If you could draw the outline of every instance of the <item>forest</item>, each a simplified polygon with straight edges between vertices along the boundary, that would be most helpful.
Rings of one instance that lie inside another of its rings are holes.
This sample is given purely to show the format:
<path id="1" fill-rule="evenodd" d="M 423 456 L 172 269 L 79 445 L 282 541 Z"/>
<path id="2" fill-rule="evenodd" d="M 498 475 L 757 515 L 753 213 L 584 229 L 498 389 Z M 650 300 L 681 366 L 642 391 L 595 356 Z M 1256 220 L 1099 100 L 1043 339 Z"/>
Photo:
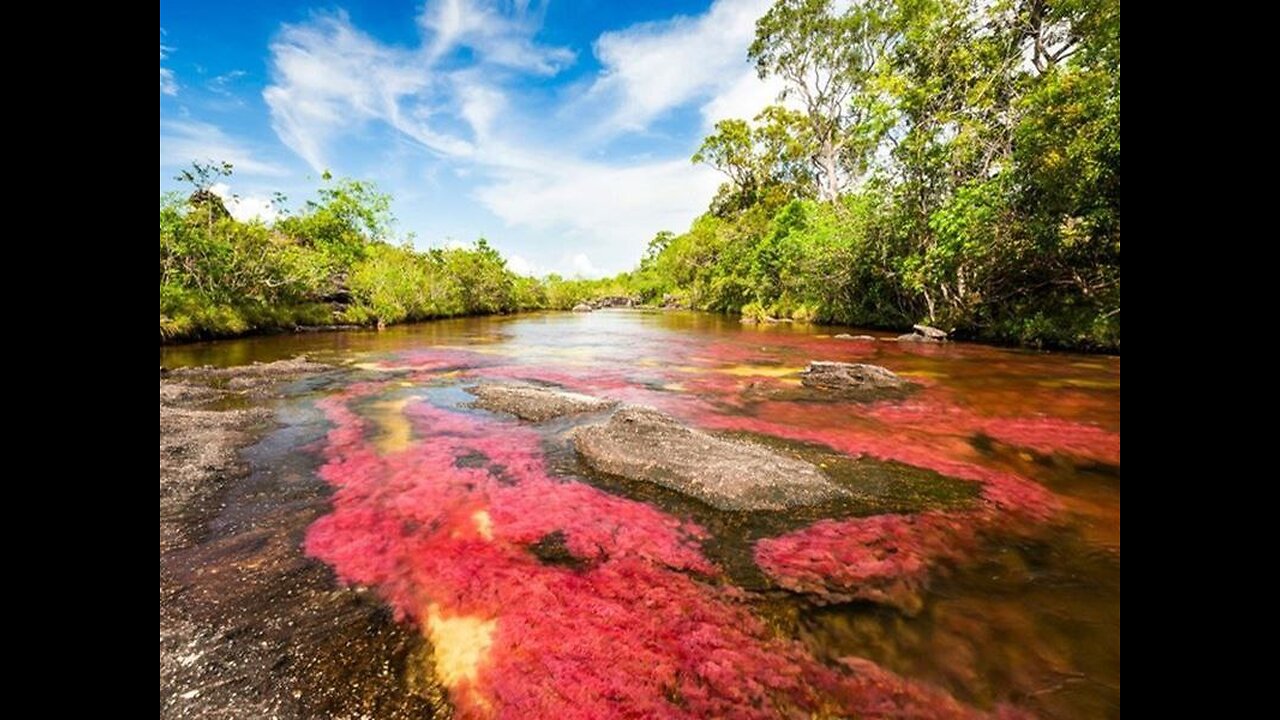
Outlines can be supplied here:
<path id="1" fill-rule="evenodd" d="M 707 210 L 683 232 L 658 231 L 635 270 L 602 280 L 524 277 L 512 272 L 489 243 L 421 251 L 393 234 L 389 198 L 365 181 L 325 179 L 316 198 L 271 223 L 236 221 L 209 188 L 233 170 L 223 162 L 198 163 L 182 173 L 192 192 L 162 195 L 160 218 L 161 342 L 307 325 L 380 325 L 447 316 L 568 308 L 593 297 L 626 295 L 648 304 L 739 314 L 748 320 L 786 320 L 896 329 L 923 321 L 964 338 L 1041 347 L 1118 351 L 1120 344 L 1120 16 L 1118 0 L 871 0 L 846 6 L 825 0 L 778 0 L 758 21 L 749 56 L 761 76 L 784 87 L 776 103 L 754 117 L 721 120 L 691 158 L 723 172 L 725 180 Z"/>

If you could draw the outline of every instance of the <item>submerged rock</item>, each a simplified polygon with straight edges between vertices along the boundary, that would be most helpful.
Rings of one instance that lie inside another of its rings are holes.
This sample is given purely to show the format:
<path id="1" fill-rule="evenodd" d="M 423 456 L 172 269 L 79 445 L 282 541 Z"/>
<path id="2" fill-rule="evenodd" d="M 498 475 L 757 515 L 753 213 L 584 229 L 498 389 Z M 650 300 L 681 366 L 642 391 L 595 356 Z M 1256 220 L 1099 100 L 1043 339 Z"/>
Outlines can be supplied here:
<path id="1" fill-rule="evenodd" d="M 919 324 L 915 324 L 912 329 L 917 333 L 931 340 L 939 341 L 947 339 L 947 333 L 939 329 L 927 325 Z"/>
<path id="2" fill-rule="evenodd" d="M 572 312 L 591 312 L 595 309 L 592 306 L 586 303 L 579 303 L 572 308 Z"/>
<path id="3" fill-rule="evenodd" d="M 861 396 L 884 391 L 899 391 L 909 389 L 913 384 L 885 368 L 877 365 L 819 361 L 813 361 L 801 374 L 801 384 L 807 388 L 836 394 Z"/>
<path id="4" fill-rule="evenodd" d="M 732 511 L 759 510 L 784 510 L 848 497 L 847 493 L 831 481 L 814 465 L 782 455 L 758 444 L 737 440 L 727 440 L 685 426 L 669 416 L 651 408 L 630 406 L 621 409 L 606 423 L 579 428 L 572 434 L 578 453 L 594 470 L 631 479 L 654 483 L 696 498 L 718 509 Z"/>
<path id="5" fill-rule="evenodd" d="M 605 410 L 615 406 L 618 402 L 540 386 L 491 384 L 486 383 L 465 388 L 478 399 L 471 406 L 495 412 L 509 413 L 527 421 L 538 422 L 567 415 Z"/>
<path id="6" fill-rule="evenodd" d="M 917 324 L 913 326 L 913 332 L 898 336 L 896 340 L 900 342 L 925 342 L 932 343 L 945 341 L 947 337 L 947 332 L 922 324 Z"/>
<path id="7" fill-rule="evenodd" d="M 844 333 L 834 335 L 834 339 L 864 341 L 874 341 L 877 339 L 873 336 L 867 335 L 858 335 L 856 336 Z"/>

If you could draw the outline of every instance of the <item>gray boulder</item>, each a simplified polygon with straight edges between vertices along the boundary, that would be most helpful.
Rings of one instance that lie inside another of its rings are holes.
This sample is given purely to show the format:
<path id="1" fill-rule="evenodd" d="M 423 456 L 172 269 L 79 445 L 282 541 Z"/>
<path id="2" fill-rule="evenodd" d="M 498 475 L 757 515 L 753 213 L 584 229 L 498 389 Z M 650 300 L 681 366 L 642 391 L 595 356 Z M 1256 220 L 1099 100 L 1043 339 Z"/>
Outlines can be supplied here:
<path id="1" fill-rule="evenodd" d="M 909 387 L 911 383 L 885 368 L 877 365 L 834 362 L 814 361 L 800 375 L 802 385 L 808 388 L 836 394 L 863 394 L 869 391 L 900 390 Z"/>
<path id="2" fill-rule="evenodd" d="M 947 333 L 941 330 L 927 325 L 919 324 L 914 324 L 912 330 L 930 340 L 941 341 L 947 339 Z"/>
<path id="3" fill-rule="evenodd" d="M 491 411 L 511 414 L 523 420 L 538 422 L 567 415 L 606 410 L 614 406 L 618 402 L 576 393 L 538 386 L 492 384 L 487 383 L 464 388 L 478 399 L 470 406 Z"/>
<path id="4" fill-rule="evenodd" d="M 627 405 L 615 413 L 608 422 L 576 429 L 572 435 L 577 452 L 588 465 L 597 471 L 639 481 L 650 482 L 695 498 L 722 511 L 777 511 L 849 497 L 847 492 L 836 485 L 814 465 L 780 454 L 761 445 L 744 441 L 724 439 L 685 426 L 669 416 L 650 408 Z"/>

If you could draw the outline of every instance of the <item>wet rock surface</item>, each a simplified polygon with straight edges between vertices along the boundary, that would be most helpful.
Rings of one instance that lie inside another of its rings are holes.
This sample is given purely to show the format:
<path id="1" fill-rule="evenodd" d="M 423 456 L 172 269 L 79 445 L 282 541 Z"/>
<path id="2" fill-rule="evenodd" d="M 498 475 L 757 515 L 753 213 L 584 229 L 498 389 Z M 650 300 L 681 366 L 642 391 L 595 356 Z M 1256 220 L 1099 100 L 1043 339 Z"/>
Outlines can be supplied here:
<path id="1" fill-rule="evenodd" d="M 800 375 L 802 385 L 806 388 L 842 398 L 871 400 L 903 394 L 913 388 L 913 384 L 884 367 L 868 364 L 816 361 L 811 363 Z"/>
<path id="2" fill-rule="evenodd" d="M 895 339 L 900 342 L 913 342 L 936 343 L 945 341 L 947 338 L 947 332 L 926 325 L 918 324 L 913 326 L 913 332 L 901 335 Z"/>
<path id="3" fill-rule="evenodd" d="M 465 388 L 478 399 L 471 406 L 494 412 L 508 413 L 526 421 L 539 422 L 568 415 L 602 411 L 616 406 L 618 402 L 552 388 L 530 385 L 512 385 L 485 383 Z"/>
<path id="4" fill-rule="evenodd" d="M 292 453 L 293 463 L 271 463 L 271 470 L 252 471 L 243 453 L 264 452 L 262 438 L 274 428 L 271 409 L 240 407 L 248 398 L 271 398 L 285 385 L 331 368 L 297 359 L 235 368 L 181 368 L 162 374 L 160 388 L 160 714 L 161 718 L 338 717 L 423 718 L 444 717 L 443 693 L 428 672 L 427 651 L 420 634 L 395 621 L 387 607 L 368 592 L 339 588 L 330 568 L 301 554 L 301 541 L 308 525 L 329 510 L 328 489 L 314 474 L 301 453 Z"/>
<path id="5" fill-rule="evenodd" d="M 947 338 L 948 333 L 939 329 L 923 324 L 915 324 L 912 329 L 917 333 L 931 340 L 941 341 Z"/>
<path id="6" fill-rule="evenodd" d="M 717 509 L 733 511 L 773 511 L 818 504 L 847 497 L 847 493 L 831 481 L 814 465 L 779 454 L 761 445 L 740 440 L 724 439 L 685 426 L 669 416 L 647 407 L 629 406 L 621 409 L 605 423 L 578 428 L 572 434 L 578 454 L 594 470 L 635 480 L 651 482 L 693 497 Z"/>

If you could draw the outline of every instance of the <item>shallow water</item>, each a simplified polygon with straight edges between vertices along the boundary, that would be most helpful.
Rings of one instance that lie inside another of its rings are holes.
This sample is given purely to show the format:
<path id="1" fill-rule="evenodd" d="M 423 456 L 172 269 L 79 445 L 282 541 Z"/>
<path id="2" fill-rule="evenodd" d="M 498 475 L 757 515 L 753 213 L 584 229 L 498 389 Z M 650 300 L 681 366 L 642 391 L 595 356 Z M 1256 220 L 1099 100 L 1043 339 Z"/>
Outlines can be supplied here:
<path id="1" fill-rule="evenodd" d="M 318 475 L 334 489 L 331 510 L 308 528 L 302 545 L 346 582 L 370 588 L 433 646 L 425 670 L 447 688 L 450 705 L 459 716 L 727 715 L 749 717 L 892 715 L 923 707 L 925 716 L 1002 708 L 1048 718 L 1119 717 L 1120 377 L 1119 358 L 1019 351 L 956 343 L 938 346 L 834 339 L 844 328 L 748 326 L 707 314 L 619 311 L 448 320 L 373 332 L 288 335 L 162 348 L 161 365 L 232 364 L 287 358 L 299 353 L 346 368 L 321 382 L 297 384 L 277 407 L 282 425 L 247 458 L 259 472 L 277 465 Z M 784 513 L 724 513 L 653 485 L 593 474 L 578 461 L 565 432 L 608 413 L 532 424 L 465 407 L 472 398 L 461 388 L 480 379 L 544 383 L 661 409 L 700 429 L 757 440 L 818 465 L 856 496 L 851 502 Z M 806 394 L 793 374 L 814 359 L 880 364 L 919 383 L 917 393 L 876 403 L 832 401 Z M 221 523 L 258 524 L 253 493 L 234 492 Z M 420 683 L 403 670 L 387 683 Z"/>

